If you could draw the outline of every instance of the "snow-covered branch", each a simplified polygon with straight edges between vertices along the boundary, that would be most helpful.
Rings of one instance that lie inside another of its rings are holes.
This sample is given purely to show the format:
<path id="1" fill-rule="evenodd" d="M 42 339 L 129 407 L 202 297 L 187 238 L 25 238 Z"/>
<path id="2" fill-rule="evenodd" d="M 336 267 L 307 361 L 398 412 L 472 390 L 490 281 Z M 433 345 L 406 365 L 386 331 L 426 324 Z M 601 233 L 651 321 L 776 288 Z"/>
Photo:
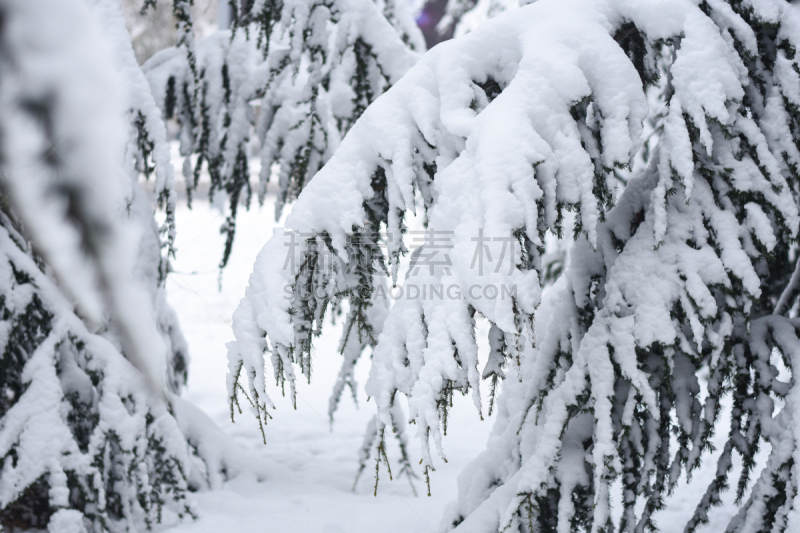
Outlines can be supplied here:
<path id="1" fill-rule="evenodd" d="M 792 342 L 755 334 L 760 317 L 771 316 L 794 265 L 788 260 L 798 229 L 797 185 L 800 94 L 797 9 L 781 0 L 734 4 L 721 2 L 540 1 L 489 21 L 461 38 L 436 46 L 356 122 L 330 161 L 305 188 L 291 214 L 258 256 L 246 295 L 234 317 L 235 342 L 229 345 L 231 402 L 246 391 L 263 422 L 268 415 L 264 354 L 270 354 L 277 381 L 295 381 L 293 364 L 310 373 L 310 350 L 327 308 L 346 298 L 361 330 L 372 329 L 366 312 L 380 290 L 380 272 L 389 272 L 396 284 L 406 213 L 424 205 L 428 230 L 425 255 L 441 249 L 446 234 L 448 261 L 410 270 L 377 340 L 367 392 L 378 402 L 380 424 L 389 425 L 397 392 L 407 396 L 426 472 L 433 467 L 430 440 L 441 457 L 450 394 L 470 391 L 480 412 L 479 378 L 509 373 L 516 383 L 505 386 L 493 443 L 469 471 L 452 523 L 462 531 L 493 531 L 511 526 L 565 531 L 581 527 L 595 532 L 611 526 L 611 482 L 622 479 L 622 531 L 649 531 L 668 491 L 699 464 L 718 419 L 720 395 L 733 389 L 736 415 L 728 444 L 745 458 L 739 487 L 743 496 L 757 451 L 773 415 L 768 391 L 782 397 L 793 393 L 773 379 L 778 367 L 762 344 L 785 351 Z M 575 238 L 567 273 L 541 310 L 542 254 L 547 233 L 561 234 L 567 211 L 575 213 Z M 633 176 L 615 207 L 616 172 L 629 169 L 643 145 L 643 122 L 657 118 L 658 140 L 647 167 Z M 478 318 L 489 320 L 492 354 L 484 371 L 479 371 L 475 326 Z M 787 500 L 750 506 L 751 519 L 777 523 L 791 504 Z M 689 527 L 704 521 L 708 507 L 716 503 L 729 469 L 724 466 Z M 647 88 L 658 87 L 667 106 L 648 107 Z M 701 386 L 696 376 L 703 368 L 709 372 L 705 404 L 697 400 Z M 450 285 L 459 289 L 455 298 L 430 289 Z"/>

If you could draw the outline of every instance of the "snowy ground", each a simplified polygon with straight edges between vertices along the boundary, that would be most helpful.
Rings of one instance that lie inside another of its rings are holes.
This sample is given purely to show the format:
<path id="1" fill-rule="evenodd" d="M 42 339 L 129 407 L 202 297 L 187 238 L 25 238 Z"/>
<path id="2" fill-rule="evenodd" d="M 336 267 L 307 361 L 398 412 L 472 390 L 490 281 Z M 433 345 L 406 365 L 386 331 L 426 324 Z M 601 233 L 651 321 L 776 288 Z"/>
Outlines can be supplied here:
<path id="1" fill-rule="evenodd" d="M 292 532 L 405 533 L 438 531 L 444 506 L 456 497 L 457 476 L 469 461 L 483 449 L 494 418 L 481 422 L 469 397 L 456 397 L 444 443 L 449 463 L 440 462 L 431 478 L 432 496 L 427 498 L 424 480 L 416 480 L 416 497 L 405 479 L 390 481 L 383 467 L 377 497 L 373 496 L 374 465 L 371 461 L 354 492 L 352 488 L 358 465 L 358 453 L 366 425 L 375 408 L 364 400 L 363 386 L 369 370 L 369 357 L 364 357 L 356 370 L 360 388 L 358 405 L 345 393 L 332 428 L 327 419 L 328 399 L 341 362 L 337 349 L 342 327 L 330 325 L 316 344 L 312 383 L 298 382 L 297 411 L 277 388 L 269 392 L 277 407 L 266 431 L 267 442 L 264 446 L 256 421 L 247 411 L 231 423 L 225 383 L 227 371 L 226 342 L 232 340 L 231 316 L 244 292 L 257 253 L 272 233 L 274 195 L 269 195 L 262 210 L 257 205 L 239 214 L 236 239 L 229 265 L 220 278 L 218 268 L 224 241 L 218 230 L 224 217 L 210 205 L 202 191 L 191 210 L 187 208 L 185 195 L 181 195 L 177 212 L 178 236 L 175 269 L 167 284 L 169 300 L 177 312 L 190 347 L 191 359 L 188 389 L 183 396 L 206 412 L 222 429 L 226 437 L 218 445 L 233 443 L 253 455 L 253 473 L 240 476 L 225 485 L 225 489 L 194 494 L 199 520 L 167 529 L 171 533 L 222 533 L 260 531 Z M 703 493 L 680 486 L 668 500 L 667 510 L 655 516 L 662 532 L 680 532 Z M 712 511 L 708 531 L 722 531 L 735 510 L 728 492 L 725 505 Z M 703 486 L 713 478 L 717 457 L 712 458 L 693 477 Z M 418 442 L 409 430 L 412 461 L 419 459 Z M 724 435 L 717 435 L 717 448 L 721 450 Z"/>

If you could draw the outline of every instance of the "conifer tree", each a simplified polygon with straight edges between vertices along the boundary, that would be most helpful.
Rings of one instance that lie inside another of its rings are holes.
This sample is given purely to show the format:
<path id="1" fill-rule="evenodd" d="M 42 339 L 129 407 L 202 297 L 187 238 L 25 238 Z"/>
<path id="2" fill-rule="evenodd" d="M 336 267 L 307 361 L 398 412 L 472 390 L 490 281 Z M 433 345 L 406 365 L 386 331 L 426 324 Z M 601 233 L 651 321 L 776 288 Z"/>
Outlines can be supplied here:
<path id="1" fill-rule="evenodd" d="M 0 4 L 3 22 L 0 32 L 0 186 L 3 192 L 0 233 L 0 525 L 10 531 L 47 528 L 53 532 L 139 531 L 163 521 L 193 515 L 186 491 L 218 484 L 230 461 L 223 450 L 209 451 L 203 440 L 214 424 L 174 395 L 186 383 L 187 350 L 174 313 L 165 300 L 164 282 L 173 248 L 175 194 L 165 126 L 135 59 L 118 1 L 3 0 Z M 164 227 L 157 227 L 151 203 L 138 183 L 139 173 L 155 175 L 155 192 L 166 213 Z"/>
<path id="2" fill-rule="evenodd" d="M 486 21 L 509 10 L 517 8 L 522 3 L 517 0 L 448 0 L 443 17 L 437 25 L 437 31 L 443 36 L 458 37 L 467 33 Z"/>
<path id="3" fill-rule="evenodd" d="M 450 399 L 455 392 L 471 393 L 477 410 L 483 412 L 480 378 L 505 379 L 491 442 L 461 477 L 459 499 L 445 518 L 446 528 L 461 532 L 530 531 L 653 531 L 670 492 L 708 460 L 714 433 L 728 436 L 717 460 L 715 480 L 705 487 L 685 531 L 696 531 L 730 484 L 741 507 L 727 531 L 790 531 L 800 527 L 797 421 L 798 285 L 798 171 L 800 167 L 800 10 L 785 0 L 629 1 L 539 0 L 434 48 L 358 120 L 333 157 L 304 190 L 286 221 L 258 256 L 246 295 L 234 317 L 235 342 L 229 345 L 231 402 L 246 392 L 262 422 L 268 418 L 263 356 L 269 353 L 276 379 L 294 381 L 293 364 L 309 369 L 311 348 L 327 307 L 348 300 L 350 312 L 368 330 L 368 310 L 387 270 L 396 284 L 398 259 L 404 254 L 404 215 L 420 204 L 427 210 L 427 250 L 437 250 L 437 235 L 448 234 L 450 263 L 406 273 L 403 297 L 390 309 L 375 347 L 367 392 L 378 403 L 378 433 L 391 424 L 398 393 L 407 397 L 426 476 L 434 466 L 430 443 L 441 458 Z M 564 235 L 566 213 L 574 214 L 574 237 L 565 274 L 543 294 L 545 238 Z M 490 353 L 480 370 L 475 329 L 488 322 Z M 355 269 L 365 273 L 354 286 L 342 273 Z M 458 298 L 429 290 L 455 285 Z M 755 464 L 756 451 L 769 448 L 766 464 Z M 387 254 L 365 253 L 378 248 L 385 230 Z M 722 415 L 724 396 L 731 396 L 730 416 Z M 622 171 L 631 173 L 625 187 L 617 186 Z M 371 453 L 381 461 L 382 438 Z"/>
<path id="4" fill-rule="evenodd" d="M 170 392 L 180 392 L 186 382 L 188 366 L 188 346 L 182 334 L 175 314 L 166 301 L 165 283 L 170 269 L 170 260 L 174 258 L 176 229 L 175 222 L 176 197 L 174 174 L 166 128 L 142 70 L 137 64 L 130 37 L 125 28 L 124 16 L 117 0 L 87 0 L 87 3 L 99 19 L 104 30 L 104 36 L 113 46 L 114 61 L 120 74 L 125 76 L 126 93 L 125 114 L 129 123 L 129 132 L 125 149 L 125 167 L 128 171 L 130 183 L 125 182 L 123 192 L 128 225 L 139 242 L 134 275 L 150 295 L 150 307 L 155 310 L 157 327 L 167 348 L 167 384 Z M 138 182 L 140 175 L 153 180 L 153 194 L 157 205 L 152 206 Z M 164 223 L 158 227 L 154 217 L 154 207 L 164 211 Z"/>
<path id="5" fill-rule="evenodd" d="M 248 206 L 252 194 L 250 180 L 251 135 L 257 137 L 261 166 L 258 197 L 263 204 L 268 182 L 275 166 L 280 188 L 276 205 L 276 217 L 280 216 L 283 205 L 292 200 L 331 156 L 340 140 L 368 105 L 401 78 L 425 47 L 422 37 L 403 0 L 289 0 L 282 2 L 267 0 L 254 2 L 230 2 L 235 15 L 232 32 L 218 32 L 197 43 L 195 55 L 182 53 L 176 48 L 164 50 L 150 59 L 144 67 L 156 99 L 166 118 L 175 118 L 180 125 L 181 154 L 186 156 L 183 171 L 190 199 L 203 168 L 207 168 L 211 180 L 210 197 L 220 205 L 228 204 L 226 221 L 221 230 L 227 237 L 221 268 L 227 263 L 234 238 L 237 211 L 241 203 Z M 193 163 L 190 154 L 198 155 Z"/>

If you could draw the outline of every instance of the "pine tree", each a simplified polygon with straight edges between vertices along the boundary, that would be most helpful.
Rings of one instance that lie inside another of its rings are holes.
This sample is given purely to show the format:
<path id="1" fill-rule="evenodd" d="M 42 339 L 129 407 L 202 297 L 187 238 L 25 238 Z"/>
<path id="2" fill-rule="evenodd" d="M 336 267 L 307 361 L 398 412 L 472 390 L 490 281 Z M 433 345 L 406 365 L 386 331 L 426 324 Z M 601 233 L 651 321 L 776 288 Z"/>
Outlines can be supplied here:
<path id="1" fill-rule="evenodd" d="M 695 531 L 734 479 L 739 511 L 727 531 L 787 531 L 800 527 L 796 427 L 797 387 L 792 376 L 798 350 L 798 181 L 800 166 L 800 10 L 785 0 L 629 1 L 542 0 L 491 20 L 461 38 L 436 46 L 358 120 L 331 160 L 301 194 L 282 231 L 276 233 L 258 257 L 246 296 L 234 318 L 236 341 L 229 346 L 231 402 L 245 391 L 264 421 L 271 403 L 266 396 L 263 355 L 269 353 L 277 380 L 294 380 L 293 364 L 309 367 L 313 337 L 319 334 L 325 309 L 346 299 L 354 316 L 366 316 L 382 270 L 395 272 L 403 252 L 404 215 L 419 203 L 426 209 L 428 251 L 447 234 L 450 263 L 407 273 L 403 287 L 409 296 L 397 300 L 381 329 L 366 390 L 378 405 L 377 434 L 390 425 L 398 393 L 407 396 L 426 475 L 434 466 L 430 442 L 441 458 L 450 399 L 455 392 L 470 393 L 481 413 L 480 378 L 505 379 L 490 444 L 461 477 L 459 500 L 445 519 L 457 531 L 654 531 L 666 496 L 708 458 L 714 433 L 727 435 L 711 482 L 684 530 Z M 567 214 L 575 216 L 567 271 L 543 295 L 545 238 L 564 235 Z M 490 353 L 481 373 L 475 329 L 488 323 Z M 388 254 L 366 256 L 356 242 L 376 247 L 384 229 Z M 356 286 L 343 282 L 342 273 L 357 266 L 366 274 Z M 458 298 L 430 290 L 454 285 Z M 755 454 L 768 447 L 768 462 L 756 465 Z M 730 417 L 722 415 L 725 395 L 731 396 Z M 382 438 L 371 453 L 381 461 Z M 735 479 L 733 455 L 741 458 Z M 334 259 L 320 263 L 322 250 Z"/>
<path id="2" fill-rule="evenodd" d="M 175 220 L 176 198 L 174 174 L 166 129 L 146 78 L 137 63 L 129 34 L 126 30 L 124 17 L 117 0 L 86 0 L 89 6 L 101 21 L 105 37 L 113 46 L 114 61 L 121 75 L 125 75 L 126 95 L 125 114 L 129 122 L 129 131 L 125 153 L 125 167 L 128 171 L 130 183 L 126 181 L 123 192 L 128 226 L 132 229 L 139 243 L 134 275 L 142 286 L 147 287 L 151 308 L 155 310 L 157 328 L 167 348 L 167 384 L 170 392 L 180 392 L 186 382 L 188 366 L 188 346 L 182 334 L 175 314 L 166 301 L 165 283 L 170 269 L 170 261 L 175 255 Z M 164 211 L 164 222 L 160 227 L 155 223 L 154 208 L 138 182 L 141 174 L 148 180 L 154 178 L 153 189 L 157 207 Z"/>
<path id="3" fill-rule="evenodd" d="M 186 491 L 218 484 L 229 463 L 224 450 L 207 450 L 203 443 L 212 423 L 174 395 L 186 383 L 187 349 L 174 313 L 165 300 L 164 283 L 173 249 L 175 195 L 166 129 L 143 74 L 136 63 L 118 0 L 61 1 L 2 1 L 0 80 L 0 185 L 4 194 L 0 216 L 0 473 L 0 526 L 9 530 L 47 528 L 51 531 L 137 531 L 167 520 L 194 515 Z M 139 173 L 155 175 L 154 191 L 165 212 L 165 225 L 157 227 L 153 207 L 138 183 Z"/>
<path id="4" fill-rule="evenodd" d="M 448 0 L 444 15 L 437 25 L 437 30 L 443 37 L 458 37 L 467 33 L 486 21 L 505 12 L 518 7 L 522 3 L 517 0 Z"/>
<path id="5" fill-rule="evenodd" d="M 250 182 L 250 143 L 254 129 L 260 148 L 259 202 L 263 203 L 273 166 L 277 168 L 280 189 L 276 206 L 276 218 L 286 203 L 291 202 L 336 149 L 342 137 L 371 102 L 401 78 L 425 46 L 403 0 L 289 0 L 282 2 L 270 0 L 254 2 L 231 2 L 235 21 L 233 32 L 218 32 L 197 43 L 196 56 L 187 56 L 176 49 L 163 50 L 143 66 L 166 119 L 174 117 L 180 125 L 181 154 L 186 156 L 183 171 L 190 199 L 205 165 L 211 178 L 210 197 L 220 205 L 228 204 L 226 221 L 221 230 L 227 237 L 221 268 L 228 262 L 235 232 L 236 216 L 240 204 L 249 205 L 252 192 Z M 189 155 L 198 155 L 193 163 Z"/>
<path id="6" fill-rule="evenodd" d="M 70 304 L 40 269 L 28 243 L 20 237 L 11 218 L 4 213 L 0 233 L 2 253 L 2 320 L 4 336 L 0 381 L 3 385 L 0 409 L 0 455 L 3 469 L 0 484 L 0 519 L 7 530 L 56 527 L 55 531 L 71 531 L 63 525 L 58 530 L 59 521 L 71 520 L 75 531 L 101 531 L 140 530 L 162 521 L 163 514 L 189 516 L 193 514 L 187 499 L 189 464 L 188 447 L 167 402 L 152 397 L 145 382 L 109 339 L 89 332 Z"/>

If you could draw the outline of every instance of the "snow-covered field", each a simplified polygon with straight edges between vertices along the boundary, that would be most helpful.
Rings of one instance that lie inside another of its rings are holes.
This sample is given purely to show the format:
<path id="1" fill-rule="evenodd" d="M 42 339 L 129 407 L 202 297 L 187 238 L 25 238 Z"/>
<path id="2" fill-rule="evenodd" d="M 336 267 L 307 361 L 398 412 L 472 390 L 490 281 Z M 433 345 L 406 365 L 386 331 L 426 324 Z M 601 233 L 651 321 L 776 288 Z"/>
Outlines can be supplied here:
<path id="1" fill-rule="evenodd" d="M 441 462 L 431 477 L 431 497 L 427 497 L 424 479 L 417 480 L 415 497 L 406 479 L 390 480 L 383 466 L 377 496 L 373 496 L 374 465 L 372 461 L 352 491 L 366 424 L 374 412 L 374 405 L 366 402 L 363 386 L 369 371 L 369 358 L 366 354 L 356 370 L 360 389 L 357 406 L 347 392 L 342 400 L 332 428 L 327 419 L 328 400 L 342 359 L 337 350 L 342 325 L 329 327 L 317 342 L 312 383 L 298 382 L 297 410 L 274 388 L 270 394 L 277 407 L 266 431 L 267 442 L 264 446 L 255 418 L 246 411 L 231 424 L 225 384 L 227 364 L 225 343 L 233 339 L 230 318 L 245 290 L 255 257 L 272 232 L 274 195 L 270 195 L 261 210 L 255 201 L 250 211 L 240 213 L 236 240 L 230 262 L 222 274 L 220 291 L 218 266 L 224 241 L 218 230 L 224 218 L 201 195 L 189 210 L 183 195 L 177 213 L 178 253 L 168 285 L 168 298 L 178 314 L 191 351 L 188 389 L 183 396 L 204 410 L 236 445 L 254 451 L 259 464 L 253 465 L 253 474 L 241 476 L 226 485 L 224 490 L 195 493 L 199 520 L 170 529 L 175 532 L 220 533 L 255 531 L 368 533 L 373 532 L 436 532 L 445 505 L 456 496 L 457 476 L 468 461 L 484 448 L 493 419 L 480 420 L 470 398 L 457 396 L 444 445 L 449 463 Z M 411 454 L 419 459 L 418 443 L 409 431 Z M 396 459 L 398 451 L 390 446 L 390 459 Z M 264 473 L 260 481 L 256 472 Z"/>

